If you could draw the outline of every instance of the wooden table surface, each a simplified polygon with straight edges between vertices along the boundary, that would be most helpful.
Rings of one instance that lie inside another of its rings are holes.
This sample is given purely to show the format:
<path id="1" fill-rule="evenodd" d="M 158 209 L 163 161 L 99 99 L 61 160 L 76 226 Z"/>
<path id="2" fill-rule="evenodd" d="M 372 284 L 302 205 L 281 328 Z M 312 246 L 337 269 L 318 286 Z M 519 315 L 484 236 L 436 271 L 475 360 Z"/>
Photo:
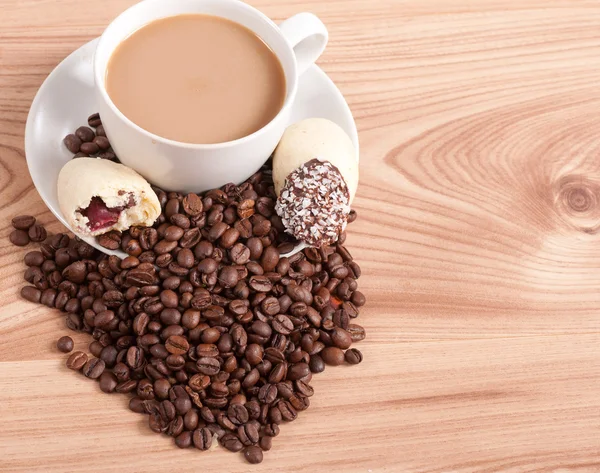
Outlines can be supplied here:
<path id="1" fill-rule="evenodd" d="M 141 416 L 127 411 L 125 396 L 101 394 L 96 384 L 68 371 L 53 344 L 66 330 L 57 312 L 22 301 L 17 294 L 22 282 L 22 254 L 8 243 L 10 217 L 32 213 L 54 232 L 61 228 L 42 203 L 27 172 L 23 147 L 24 124 L 33 96 L 47 74 L 74 49 L 100 34 L 107 23 L 134 1 L 0 0 L 0 471 L 5 472 L 401 472 L 600 472 L 600 9 L 599 0 L 252 0 L 253 4 L 278 21 L 304 9 L 317 13 L 329 27 L 332 40 L 320 63 L 344 93 L 355 115 L 361 139 L 361 182 L 356 204 L 360 220 L 350 228 L 349 247 L 364 269 L 360 284 L 369 301 L 360 317 L 369 337 L 359 345 L 366 359 L 359 367 L 330 369 L 316 378 L 311 408 L 295 422 L 285 426 L 261 466 L 249 466 L 238 455 L 222 452 L 179 451 L 168 438 L 151 434 Z M 78 335 L 75 347 L 86 348 L 88 335 Z"/>

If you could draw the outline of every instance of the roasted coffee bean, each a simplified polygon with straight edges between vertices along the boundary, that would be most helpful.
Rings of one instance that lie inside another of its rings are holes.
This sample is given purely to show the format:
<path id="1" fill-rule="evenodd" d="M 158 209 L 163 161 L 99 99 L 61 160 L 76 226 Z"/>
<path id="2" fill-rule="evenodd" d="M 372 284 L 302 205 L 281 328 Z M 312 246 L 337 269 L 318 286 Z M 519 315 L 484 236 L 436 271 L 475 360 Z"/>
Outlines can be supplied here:
<path id="1" fill-rule="evenodd" d="M 361 363 L 363 359 L 363 356 L 361 352 L 357 349 L 352 348 L 346 351 L 344 356 L 347 363 L 353 365 Z"/>
<path id="2" fill-rule="evenodd" d="M 155 396 L 153 384 L 149 379 L 142 379 L 137 386 L 137 395 L 142 399 L 147 400 L 151 400 L 155 399 Z"/>
<path id="3" fill-rule="evenodd" d="M 144 355 L 142 350 L 140 347 L 132 346 L 127 351 L 126 357 L 125 357 L 127 365 L 132 369 L 135 370 L 139 368 L 143 365 L 144 359 Z"/>
<path id="4" fill-rule="evenodd" d="M 284 381 L 285 382 L 281 382 L 277 383 L 277 386 L 278 396 L 283 399 L 290 399 L 294 394 L 293 386 L 290 382 Z"/>
<path id="5" fill-rule="evenodd" d="M 364 340 L 366 336 L 365 329 L 361 326 L 357 324 L 349 324 L 347 328 L 347 330 L 350 334 L 352 339 L 352 342 L 356 342 Z"/>
<path id="6" fill-rule="evenodd" d="M 204 318 L 210 321 L 220 321 L 223 316 L 225 311 L 222 307 L 214 305 L 210 305 L 203 310 L 202 314 Z"/>
<path id="7" fill-rule="evenodd" d="M 332 320 L 334 325 L 344 329 L 344 330 L 348 329 L 349 325 L 349 321 L 350 319 L 347 312 L 345 310 L 339 309 L 341 310 L 336 310 L 333 316 Z"/>
<path id="8" fill-rule="evenodd" d="M 219 372 L 220 368 L 220 364 L 218 360 L 214 358 L 204 357 L 199 359 L 196 363 L 197 368 L 200 373 L 211 376 L 215 375 Z"/>
<path id="9" fill-rule="evenodd" d="M 102 124 L 99 113 L 94 113 L 88 117 L 88 125 L 95 128 L 101 125 Z"/>
<path id="10" fill-rule="evenodd" d="M 200 272 L 204 274 L 208 274 L 212 273 L 217 270 L 218 266 L 218 264 L 214 259 L 210 258 L 204 258 L 198 265 L 198 269 Z"/>
<path id="11" fill-rule="evenodd" d="M 164 307 L 169 308 L 175 308 L 178 306 L 179 300 L 177 293 L 169 289 L 160 292 L 160 300 Z"/>
<path id="12" fill-rule="evenodd" d="M 187 269 L 191 269 L 194 265 L 195 261 L 193 252 L 188 248 L 184 248 L 178 252 L 177 257 L 177 261 L 178 265 L 182 267 Z"/>
<path id="13" fill-rule="evenodd" d="M 212 244 L 206 240 L 202 240 L 204 241 L 199 242 L 194 249 L 194 253 L 196 257 L 201 260 L 210 257 L 213 253 L 214 248 Z"/>
<path id="14" fill-rule="evenodd" d="M 243 388 L 247 389 L 252 387 L 257 384 L 260 378 L 260 374 L 256 368 L 254 368 L 246 375 L 242 383 Z"/>
<path id="15" fill-rule="evenodd" d="M 234 264 L 242 265 L 248 263 L 250 259 L 250 251 L 248 247 L 241 243 L 236 243 L 229 251 L 230 258 Z M 239 230 L 238 233 L 239 236 Z"/>
<path id="16" fill-rule="evenodd" d="M 62 273 L 62 276 L 69 281 L 75 284 L 81 284 L 85 281 L 87 274 L 87 268 L 85 263 L 81 261 L 78 261 L 71 264 L 64 269 Z"/>
<path id="17" fill-rule="evenodd" d="M 116 250 L 120 248 L 122 236 L 116 231 L 112 231 L 107 233 L 100 235 L 97 239 L 98 244 L 105 248 L 112 250 Z"/>
<path id="18" fill-rule="evenodd" d="M 265 271 L 261 265 L 255 261 L 251 261 L 246 264 L 246 268 L 250 274 L 261 276 L 266 273 L 265 272 Z"/>
<path id="19" fill-rule="evenodd" d="M 226 449 L 232 452 L 237 452 L 241 451 L 244 447 L 240 439 L 234 434 L 228 433 L 219 438 L 219 443 Z"/>
<path id="20" fill-rule="evenodd" d="M 28 215 L 22 215 L 13 218 L 11 222 L 14 229 L 26 231 L 36 223 L 35 217 Z"/>
<path id="21" fill-rule="evenodd" d="M 117 386 L 115 390 L 118 393 L 125 394 L 130 393 L 136 390 L 137 386 L 137 381 L 133 380 L 128 380 L 126 381 L 120 382 Z"/>
<path id="22" fill-rule="evenodd" d="M 80 316 L 72 313 L 66 316 L 65 320 L 66 326 L 71 330 L 75 331 L 79 331 L 83 329 L 83 324 Z"/>
<path id="23" fill-rule="evenodd" d="M 207 238 L 209 241 L 214 242 L 220 238 L 225 232 L 228 228 L 227 224 L 221 221 L 218 221 L 212 226 L 208 233 Z"/>
<path id="24" fill-rule="evenodd" d="M 288 335 L 294 330 L 294 326 L 292 322 L 288 316 L 280 314 L 274 318 L 272 322 L 272 326 L 273 330 L 283 335 Z"/>
<path id="25" fill-rule="evenodd" d="M 274 297 L 267 297 L 262 301 L 261 306 L 262 311 L 267 315 L 272 316 L 279 314 L 281 309 L 280 304 L 278 299 Z"/>
<path id="26" fill-rule="evenodd" d="M 351 334 L 347 331 L 339 327 L 334 327 L 332 330 L 330 335 L 333 345 L 341 349 L 346 349 L 350 347 L 352 343 L 352 338 Z"/>
<path id="27" fill-rule="evenodd" d="M 115 365 L 118 355 L 118 351 L 116 347 L 112 345 L 108 345 L 103 348 L 100 354 L 100 358 L 104 361 L 107 368 L 111 368 Z"/>
<path id="28" fill-rule="evenodd" d="M 184 425 L 185 429 L 192 431 L 196 429 L 198 427 L 199 423 L 199 418 L 198 411 L 194 409 L 189 409 L 186 414 L 185 414 L 183 419 L 184 421 Z"/>
<path id="29" fill-rule="evenodd" d="M 266 436 L 261 437 L 259 441 L 259 446 L 263 451 L 267 451 L 271 450 L 272 446 L 272 437 L 268 436 L 264 435 Z"/>
<path id="30" fill-rule="evenodd" d="M 95 340 L 96 341 L 92 341 L 89 345 L 89 350 L 91 354 L 95 357 L 100 357 L 100 355 L 104 347 L 102 345 L 99 341 Z"/>
<path id="31" fill-rule="evenodd" d="M 229 394 L 229 390 L 225 384 L 226 383 L 217 382 L 213 382 L 210 386 L 210 393 L 215 397 L 227 397 Z"/>
<path id="32" fill-rule="evenodd" d="M 280 432 L 280 428 L 278 424 L 274 423 L 272 423 L 264 426 L 264 433 L 265 435 L 270 437 L 274 437 L 278 436 Z"/>
<path id="33" fill-rule="evenodd" d="M 260 388 L 258 395 L 258 399 L 261 403 L 266 404 L 271 404 L 276 400 L 278 392 L 277 387 L 273 384 L 267 383 Z"/>
<path id="34" fill-rule="evenodd" d="M 100 151 L 100 147 L 99 146 L 96 142 L 92 141 L 93 142 L 85 142 L 81 144 L 80 149 L 81 152 L 89 156 L 93 155 L 99 152 Z"/>
<path id="35" fill-rule="evenodd" d="M 72 351 L 74 346 L 74 343 L 72 338 L 68 336 L 62 336 L 57 342 L 57 346 L 58 350 L 64 353 L 68 353 Z"/>
<path id="36" fill-rule="evenodd" d="M 191 248 L 197 245 L 200 240 L 202 236 L 198 228 L 192 228 L 185 231 L 184 234 L 178 244 L 183 248 Z"/>
<path id="37" fill-rule="evenodd" d="M 167 219 L 169 219 L 174 215 L 178 213 L 180 208 L 180 204 L 179 200 L 175 198 L 170 198 L 172 199 L 169 199 L 165 206 L 165 215 Z"/>
<path id="38" fill-rule="evenodd" d="M 366 299 L 364 295 L 359 291 L 354 291 L 351 298 L 351 302 L 357 307 L 361 307 L 365 305 L 366 301 Z"/>
<path id="39" fill-rule="evenodd" d="M 100 312 L 94 317 L 94 327 L 101 329 L 107 329 L 113 325 L 116 318 L 114 311 L 109 310 L 104 311 Z"/>
<path id="40" fill-rule="evenodd" d="M 24 247 L 30 243 L 30 238 L 27 231 L 23 230 L 15 229 L 9 234 L 9 239 L 11 243 L 17 246 Z"/>
<path id="41" fill-rule="evenodd" d="M 80 371 L 88 361 L 88 356 L 84 353 L 80 351 L 76 351 L 71 354 L 67 360 L 66 363 L 67 368 L 77 371 Z"/>
<path id="42" fill-rule="evenodd" d="M 296 380 L 294 384 L 296 392 L 305 397 L 311 397 L 314 393 L 314 389 L 307 383 L 301 380 Z"/>
<path id="43" fill-rule="evenodd" d="M 243 404 L 235 403 L 231 403 L 227 412 L 229 419 L 233 424 L 237 425 L 241 425 L 246 423 L 249 419 L 249 415 L 247 410 Z"/>
<path id="44" fill-rule="evenodd" d="M 142 230 L 139 236 L 139 243 L 143 250 L 152 250 L 158 241 L 158 234 L 155 228 L 147 228 Z"/>
<path id="45" fill-rule="evenodd" d="M 281 413 L 281 416 L 284 421 L 294 421 L 297 417 L 297 412 L 294 408 L 289 401 L 282 401 L 277 404 L 277 407 Z"/>
<path id="46" fill-rule="evenodd" d="M 116 376 L 112 373 L 108 371 L 104 371 L 100 376 L 99 385 L 101 390 L 106 393 L 111 393 L 115 390 L 118 383 Z"/>
<path id="47" fill-rule="evenodd" d="M 161 433 L 166 431 L 168 426 L 168 422 L 157 413 L 151 413 L 149 416 L 149 426 L 152 431 L 156 433 Z"/>
<path id="48" fill-rule="evenodd" d="M 177 246 L 177 241 L 161 240 L 155 245 L 153 249 L 156 254 L 158 255 L 162 255 L 170 252 L 174 250 Z"/>
<path id="49" fill-rule="evenodd" d="M 306 363 L 294 363 L 288 370 L 288 379 L 293 381 L 301 379 L 309 375 L 310 371 L 309 365 Z"/>
<path id="50" fill-rule="evenodd" d="M 268 277 L 264 276 L 251 276 L 249 281 L 249 285 L 251 289 L 257 292 L 262 292 L 266 293 L 272 290 L 272 284 Z"/>
<path id="51" fill-rule="evenodd" d="M 145 334 L 150 321 L 150 317 L 146 313 L 142 312 L 137 315 L 133 320 L 132 329 L 135 334 L 141 336 Z"/>
<path id="52" fill-rule="evenodd" d="M 129 404 L 129 409 L 134 412 L 140 414 L 147 413 L 144 406 L 144 400 L 141 399 L 137 397 L 134 397 L 130 399 Z"/>
<path id="53" fill-rule="evenodd" d="M 196 194 L 190 193 L 185 196 L 182 201 L 183 209 L 188 215 L 193 217 L 198 215 L 202 213 L 203 209 L 202 199 Z"/>
<path id="54" fill-rule="evenodd" d="M 336 366 L 343 364 L 345 360 L 344 356 L 344 352 L 339 348 L 335 347 L 326 347 L 321 351 L 320 355 L 324 362 L 329 365 Z"/>
<path id="55" fill-rule="evenodd" d="M 320 355 L 316 354 L 318 355 L 313 355 L 310 357 L 309 366 L 311 370 L 312 373 L 319 373 L 323 372 L 325 368 L 325 364 L 323 360 Z"/>
<path id="56" fill-rule="evenodd" d="M 207 450 L 211 447 L 213 435 L 211 431 L 205 427 L 195 430 L 192 435 L 192 440 L 195 447 L 200 450 Z"/>
<path id="57" fill-rule="evenodd" d="M 31 251 L 25 255 L 24 261 L 27 266 L 34 266 L 39 267 L 40 265 L 41 267 L 44 262 L 44 258 L 43 254 L 39 251 Z"/>
<path id="58" fill-rule="evenodd" d="M 184 428 L 184 422 L 182 416 L 178 416 L 168 423 L 167 429 L 165 433 L 170 436 L 175 438 L 179 436 L 183 432 Z"/>
<path id="59" fill-rule="evenodd" d="M 85 142 L 90 142 L 94 139 L 95 135 L 94 131 L 90 128 L 86 126 L 81 126 L 76 130 L 75 134 L 82 142 L 87 143 Z"/>
<path id="60" fill-rule="evenodd" d="M 209 344 L 203 343 L 196 346 L 196 354 L 198 358 L 208 357 L 211 358 L 215 358 L 219 356 L 219 351 L 218 347 L 214 344 Z"/>
<path id="61" fill-rule="evenodd" d="M 279 252 L 276 247 L 272 246 L 268 246 L 263 252 L 261 258 L 261 264 L 265 271 L 266 272 L 274 271 L 277 266 L 279 262 Z"/>
<path id="62" fill-rule="evenodd" d="M 133 256 L 137 256 L 141 255 L 142 251 L 143 251 L 138 241 L 134 239 L 130 239 L 123 247 L 123 249 L 128 255 Z"/>
<path id="63" fill-rule="evenodd" d="M 169 391 L 171 388 L 171 383 L 165 378 L 160 378 L 155 380 L 153 386 L 154 394 L 157 398 L 162 400 L 167 399 L 169 395 Z"/>
<path id="64" fill-rule="evenodd" d="M 275 347 L 270 347 L 265 350 L 265 355 L 266 359 L 267 359 L 273 363 L 280 363 L 285 361 L 285 354 L 279 349 Z M 284 343 L 287 343 L 287 341 L 284 337 Z"/>
<path id="65" fill-rule="evenodd" d="M 92 144 L 94 144 L 101 150 L 105 151 L 109 149 L 110 147 L 110 143 L 108 139 L 104 136 L 96 136 L 93 140 Z M 82 145 L 81 149 L 85 152 L 85 151 Z"/>
<path id="66" fill-rule="evenodd" d="M 282 414 L 279 408 L 279 406 L 273 406 L 269 408 L 268 413 L 268 418 L 270 422 L 275 424 L 279 424 L 283 422 L 283 419 Z"/>
<path id="67" fill-rule="evenodd" d="M 176 418 L 177 414 L 174 404 L 169 400 L 163 400 L 160 404 L 158 410 L 159 415 L 162 417 L 165 422 L 170 422 Z M 138 392 L 139 390 L 139 384 L 138 386 Z"/>
<path id="68" fill-rule="evenodd" d="M 170 242 L 178 241 L 182 238 L 184 233 L 184 229 L 174 225 L 168 226 L 164 233 L 164 239 Z"/>
<path id="69" fill-rule="evenodd" d="M 123 293 L 117 290 L 110 290 L 105 292 L 102 299 L 105 304 L 110 308 L 117 308 L 125 302 L 125 297 Z"/>
<path id="70" fill-rule="evenodd" d="M 191 447 L 192 443 L 192 432 L 188 431 L 184 431 L 179 435 L 175 438 L 175 445 L 180 448 L 187 448 Z"/>
<path id="71" fill-rule="evenodd" d="M 249 238 L 246 244 L 250 251 L 250 258 L 253 260 L 260 260 L 263 250 L 263 246 L 262 242 L 259 238 L 253 237 Z"/>
<path id="72" fill-rule="evenodd" d="M 190 303 L 191 307 L 198 310 L 203 310 L 207 308 L 211 305 L 212 299 L 209 292 L 204 289 L 200 289 L 202 290 L 195 291 L 195 294 Z"/>
<path id="73" fill-rule="evenodd" d="M 216 328 L 212 327 L 214 328 L 208 328 L 203 331 L 201 335 L 201 341 L 206 344 L 213 344 L 217 342 L 221 336 L 221 332 Z"/>
<path id="74" fill-rule="evenodd" d="M 251 220 L 246 219 L 242 220 L 241 220 L 234 223 L 234 227 L 239 231 L 241 239 L 242 238 L 247 239 L 251 237 L 252 235 L 252 225 L 250 221 Z"/>
<path id="75" fill-rule="evenodd" d="M 188 395 L 184 396 L 181 396 L 175 399 L 174 404 L 176 410 L 179 415 L 185 415 L 192 407 L 192 403 Z"/>
<path id="76" fill-rule="evenodd" d="M 57 291 L 54 289 L 52 289 L 48 288 L 50 289 L 46 289 L 41 293 L 40 302 L 40 303 L 47 306 L 48 307 L 53 308 L 55 305 L 55 300 L 57 295 Z"/>
<path id="77" fill-rule="evenodd" d="M 258 443 L 259 439 L 259 431 L 257 427 L 252 423 L 246 423 L 248 424 L 240 425 L 237 430 L 238 437 L 242 443 L 247 446 L 254 445 Z"/>
<path id="78" fill-rule="evenodd" d="M 226 249 L 231 249 L 237 241 L 240 236 L 240 232 L 235 228 L 228 228 L 221 236 L 219 242 L 221 246 Z"/>
<path id="79" fill-rule="evenodd" d="M 237 283 L 239 279 L 238 271 L 234 267 L 230 266 L 225 266 L 227 267 L 222 268 L 219 274 L 218 281 L 222 286 L 226 288 L 230 288 L 234 287 Z"/>
<path id="80" fill-rule="evenodd" d="M 298 412 L 306 410 L 310 406 L 310 402 L 308 398 L 294 394 L 288 399 L 288 400 L 292 407 Z"/>
<path id="81" fill-rule="evenodd" d="M 83 142 L 82 141 L 80 137 L 74 134 L 68 134 L 63 140 L 63 142 L 68 150 L 73 154 L 78 153 Z"/>
<path id="82" fill-rule="evenodd" d="M 348 301 L 342 303 L 342 310 L 346 313 L 347 313 L 349 318 L 354 318 L 358 317 L 359 313 L 359 309 L 352 303 Z"/>
<path id="83" fill-rule="evenodd" d="M 31 286 L 24 286 L 21 290 L 21 296 L 25 299 L 31 302 L 38 303 L 40 303 L 42 292 L 38 288 Z"/>
<path id="84" fill-rule="evenodd" d="M 182 228 L 182 229 L 186 230 L 190 228 L 191 224 L 191 223 L 190 219 L 186 216 L 180 213 L 176 213 L 169 218 L 169 220 L 172 224 Z"/>
<path id="85" fill-rule="evenodd" d="M 83 373 L 87 378 L 95 379 L 99 378 L 105 369 L 105 363 L 101 359 L 95 358 L 91 358 L 93 359 L 88 360 L 83 367 Z"/>
<path id="86" fill-rule="evenodd" d="M 255 366 L 259 364 L 262 360 L 264 355 L 264 350 L 262 346 L 258 344 L 251 344 L 246 347 L 245 353 L 245 357 L 248 362 L 251 366 Z"/>

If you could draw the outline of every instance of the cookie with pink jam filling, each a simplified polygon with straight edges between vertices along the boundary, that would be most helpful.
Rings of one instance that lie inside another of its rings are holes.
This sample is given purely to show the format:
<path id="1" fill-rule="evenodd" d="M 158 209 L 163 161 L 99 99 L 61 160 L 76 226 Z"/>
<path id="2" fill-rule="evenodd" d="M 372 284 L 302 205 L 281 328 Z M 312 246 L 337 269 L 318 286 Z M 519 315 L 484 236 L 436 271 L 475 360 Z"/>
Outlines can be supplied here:
<path id="1" fill-rule="evenodd" d="M 79 158 L 68 162 L 61 170 L 58 180 L 58 198 L 61 211 L 74 232 L 83 236 L 96 236 L 112 230 L 124 231 L 132 226 L 151 226 L 160 214 L 161 208 L 157 197 L 147 181 L 135 171 L 121 164 L 95 158 Z"/>

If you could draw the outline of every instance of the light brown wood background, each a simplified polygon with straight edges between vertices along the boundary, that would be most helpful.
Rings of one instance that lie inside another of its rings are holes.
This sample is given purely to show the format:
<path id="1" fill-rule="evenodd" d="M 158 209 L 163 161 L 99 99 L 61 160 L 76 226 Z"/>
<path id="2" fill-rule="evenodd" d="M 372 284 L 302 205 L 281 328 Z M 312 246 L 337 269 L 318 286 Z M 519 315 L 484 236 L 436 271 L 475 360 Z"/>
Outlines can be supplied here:
<path id="1" fill-rule="evenodd" d="M 369 300 L 360 320 L 368 330 L 368 340 L 360 344 L 366 359 L 360 367 L 331 369 L 316 378 L 312 407 L 295 422 L 285 426 L 261 466 L 248 466 L 238 455 L 222 452 L 179 451 L 168 438 L 151 434 L 141 417 L 126 410 L 124 397 L 100 394 L 97 385 L 67 371 L 53 343 L 67 329 L 56 312 L 19 300 L 23 254 L 8 243 L 10 217 L 23 213 L 34 214 L 53 231 L 60 228 L 37 195 L 27 172 L 23 150 L 23 127 L 31 100 L 47 74 L 71 51 L 100 34 L 105 24 L 133 2 L 129 0 L 0 0 L 0 472 L 342 472 L 347 473 L 600 472 L 600 35 L 600 0 L 252 0 L 276 21 L 306 9 L 317 13 L 329 27 L 332 41 L 320 64 L 344 92 L 357 120 L 361 142 L 361 183 L 356 203 L 361 219 L 352 226 L 348 244 L 365 271 L 360 283 Z M 77 336 L 77 348 L 86 347 L 86 336 Z"/>

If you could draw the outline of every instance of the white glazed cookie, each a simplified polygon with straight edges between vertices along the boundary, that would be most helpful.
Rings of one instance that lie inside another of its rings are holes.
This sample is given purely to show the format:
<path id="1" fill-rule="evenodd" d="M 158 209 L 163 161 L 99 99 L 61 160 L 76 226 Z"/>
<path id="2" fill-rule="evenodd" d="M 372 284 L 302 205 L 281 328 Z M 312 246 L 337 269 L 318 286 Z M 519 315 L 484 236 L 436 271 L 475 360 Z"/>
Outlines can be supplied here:
<path id="1" fill-rule="evenodd" d="M 132 226 L 151 226 L 160 215 L 161 209 L 158 199 L 148 182 L 135 171 L 121 164 L 98 158 L 77 158 L 68 162 L 62 169 L 59 175 L 57 187 L 59 204 L 61 211 L 74 232 L 84 236 L 95 236 L 114 230 L 124 231 Z"/>
<path id="2" fill-rule="evenodd" d="M 276 192 L 279 197 L 286 178 L 294 171 L 306 163 L 314 159 L 321 161 L 328 161 L 336 167 L 344 178 L 350 194 L 350 205 L 353 200 L 357 189 L 359 177 L 357 153 L 349 136 L 336 124 L 326 119 L 320 118 L 310 118 L 297 123 L 287 128 L 275 152 L 273 159 L 273 178 Z"/>

